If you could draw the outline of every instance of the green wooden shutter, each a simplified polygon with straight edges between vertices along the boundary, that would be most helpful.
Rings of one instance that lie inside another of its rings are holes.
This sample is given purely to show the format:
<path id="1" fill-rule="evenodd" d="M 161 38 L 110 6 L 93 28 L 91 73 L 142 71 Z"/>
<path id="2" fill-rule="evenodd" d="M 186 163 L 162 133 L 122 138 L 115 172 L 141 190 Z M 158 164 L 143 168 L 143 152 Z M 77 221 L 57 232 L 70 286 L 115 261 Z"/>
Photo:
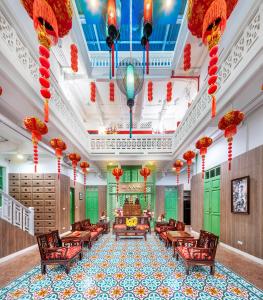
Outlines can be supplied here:
<path id="1" fill-rule="evenodd" d="M 89 221 L 94 224 L 98 222 L 99 217 L 98 208 L 98 188 L 96 187 L 87 187 L 86 192 L 86 218 L 91 220 Z"/>
<path id="2" fill-rule="evenodd" d="M 75 190 L 74 188 L 70 188 L 70 224 L 73 224 L 75 221 Z"/>
<path id="3" fill-rule="evenodd" d="M 166 187 L 165 190 L 165 216 L 166 220 L 169 220 L 171 218 L 178 220 L 178 197 L 177 188 L 171 187 Z"/>

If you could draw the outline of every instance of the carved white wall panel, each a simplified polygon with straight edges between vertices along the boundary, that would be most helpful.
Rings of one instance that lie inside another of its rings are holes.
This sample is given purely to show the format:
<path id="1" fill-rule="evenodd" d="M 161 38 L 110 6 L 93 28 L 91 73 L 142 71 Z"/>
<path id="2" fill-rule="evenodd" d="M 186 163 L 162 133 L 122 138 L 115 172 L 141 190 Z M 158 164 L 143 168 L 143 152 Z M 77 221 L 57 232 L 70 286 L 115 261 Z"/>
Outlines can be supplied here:
<path id="1" fill-rule="evenodd" d="M 263 4 L 260 5 L 260 1 L 258 1 L 259 5 L 255 11 L 253 16 L 239 35 L 228 52 L 226 51 L 220 60 L 220 64 L 218 74 L 218 85 L 217 100 L 218 104 L 222 103 L 226 104 L 229 100 L 219 96 L 221 96 L 229 84 L 237 80 L 241 72 L 245 70 L 256 53 L 263 49 Z M 182 145 L 197 126 L 206 118 L 210 118 L 211 98 L 207 93 L 207 83 L 197 96 L 197 97 L 193 102 L 189 110 L 180 124 L 174 135 L 174 141 L 175 151 Z"/>

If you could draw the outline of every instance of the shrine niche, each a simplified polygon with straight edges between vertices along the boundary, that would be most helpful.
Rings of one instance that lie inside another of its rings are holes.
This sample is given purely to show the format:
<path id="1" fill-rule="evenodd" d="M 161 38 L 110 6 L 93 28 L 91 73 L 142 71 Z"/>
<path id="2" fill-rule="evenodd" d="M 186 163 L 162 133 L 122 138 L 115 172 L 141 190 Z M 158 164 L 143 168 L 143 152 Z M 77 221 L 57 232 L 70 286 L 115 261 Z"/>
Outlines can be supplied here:
<path id="1" fill-rule="evenodd" d="M 139 199 L 137 198 L 136 198 L 134 203 L 131 196 L 129 200 L 127 197 L 123 206 L 123 216 L 140 216 L 142 215 L 142 211 Z"/>

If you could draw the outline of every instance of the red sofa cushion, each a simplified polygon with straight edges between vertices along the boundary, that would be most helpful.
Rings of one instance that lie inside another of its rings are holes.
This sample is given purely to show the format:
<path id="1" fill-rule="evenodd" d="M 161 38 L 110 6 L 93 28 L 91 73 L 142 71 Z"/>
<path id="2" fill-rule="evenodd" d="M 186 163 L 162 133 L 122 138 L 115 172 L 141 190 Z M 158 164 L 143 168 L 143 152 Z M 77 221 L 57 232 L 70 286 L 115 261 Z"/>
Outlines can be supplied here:
<path id="1" fill-rule="evenodd" d="M 97 229 L 96 230 L 99 235 L 102 231 L 103 233 L 103 228 L 101 227 L 97 227 Z"/>
<path id="2" fill-rule="evenodd" d="M 136 226 L 136 229 L 139 230 L 148 230 L 149 229 L 149 225 L 145 224 L 140 224 Z"/>
<path id="3" fill-rule="evenodd" d="M 196 249 L 194 247 L 190 248 L 182 246 L 180 246 L 176 248 L 176 251 L 186 260 L 211 260 L 211 258 L 212 258 L 210 254 L 206 252 L 201 253 Z"/>
<path id="4" fill-rule="evenodd" d="M 75 255 L 81 251 L 81 246 L 71 246 L 73 247 L 69 247 L 67 250 L 66 255 L 66 259 L 70 259 L 75 256 Z"/>
<path id="5" fill-rule="evenodd" d="M 54 259 L 54 260 L 59 259 L 70 259 L 75 256 L 75 255 L 81 251 L 81 246 L 73 246 L 71 247 L 61 247 L 54 252 L 47 252 L 46 254 L 46 258 L 47 260 Z M 50 249 L 52 249 L 51 247 Z"/>
<path id="6" fill-rule="evenodd" d="M 97 237 L 98 236 L 98 232 L 97 231 L 93 231 L 89 234 L 91 234 L 91 239 L 93 239 Z"/>
<path id="7" fill-rule="evenodd" d="M 114 227 L 114 229 L 120 230 L 125 229 L 126 229 L 126 225 L 124 224 L 116 224 Z"/>

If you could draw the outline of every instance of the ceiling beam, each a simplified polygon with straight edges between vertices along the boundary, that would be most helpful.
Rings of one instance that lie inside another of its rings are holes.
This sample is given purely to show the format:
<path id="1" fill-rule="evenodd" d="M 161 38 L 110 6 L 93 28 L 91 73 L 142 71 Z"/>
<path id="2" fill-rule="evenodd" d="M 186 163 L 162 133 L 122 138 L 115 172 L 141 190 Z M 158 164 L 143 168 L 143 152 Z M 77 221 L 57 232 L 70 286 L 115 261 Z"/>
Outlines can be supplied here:
<path id="1" fill-rule="evenodd" d="M 93 24 L 93 27 L 95 35 L 98 48 L 99 51 L 101 51 L 100 41 L 99 40 L 98 35 L 97 28 L 95 24 Z"/>

